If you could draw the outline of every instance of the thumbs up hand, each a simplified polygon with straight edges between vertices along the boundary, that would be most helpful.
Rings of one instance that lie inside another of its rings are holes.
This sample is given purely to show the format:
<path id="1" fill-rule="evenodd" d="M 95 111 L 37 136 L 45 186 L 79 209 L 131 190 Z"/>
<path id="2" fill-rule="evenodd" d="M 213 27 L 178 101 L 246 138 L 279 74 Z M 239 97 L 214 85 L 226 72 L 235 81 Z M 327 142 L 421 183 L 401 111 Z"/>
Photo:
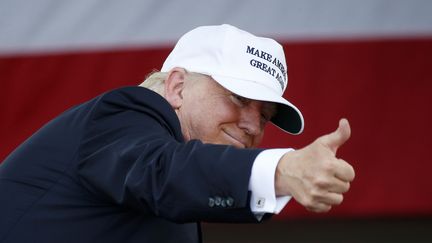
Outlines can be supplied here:
<path id="1" fill-rule="evenodd" d="M 350 127 L 347 119 L 340 119 L 338 130 L 320 137 L 307 146 L 299 150 L 286 153 L 280 160 L 276 168 L 275 181 L 275 185 L 276 195 L 291 195 L 302 205 L 307 209 L 314 212 L 326 212 L 330 210 L 332 206 L 340 204 L 343 200 L 343 194 L 349 190 L 350 184 L 355 175 L 353 167 L 344 160 L 336 158 L 337 149 L 345 143 L 350 138 Z"/>

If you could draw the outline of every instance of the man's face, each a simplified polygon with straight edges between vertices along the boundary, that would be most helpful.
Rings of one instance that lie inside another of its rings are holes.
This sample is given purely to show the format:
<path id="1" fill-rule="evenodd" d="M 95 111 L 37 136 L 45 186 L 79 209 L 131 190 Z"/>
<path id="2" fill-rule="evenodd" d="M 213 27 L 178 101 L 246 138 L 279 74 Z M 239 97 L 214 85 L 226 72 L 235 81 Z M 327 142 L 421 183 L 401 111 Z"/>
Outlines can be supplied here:
<path id="1" fill-rule="evenodd" d="M 206 143 L 232 145 L 239 148 L 257 147 L 262 140 L 264 133 L 264 128 L 267 122 L 274 114 L 276 109 L 276 105 L 272 103 L 247 99 L 234 94 L 220 85 L 209 76 L 197 74 L 186 74 L 190 76 L 185 82 L 182 94 L 182 105 L 176 111 L 180 120 L 183 134 L 186 140 L 198 139 Z"/>

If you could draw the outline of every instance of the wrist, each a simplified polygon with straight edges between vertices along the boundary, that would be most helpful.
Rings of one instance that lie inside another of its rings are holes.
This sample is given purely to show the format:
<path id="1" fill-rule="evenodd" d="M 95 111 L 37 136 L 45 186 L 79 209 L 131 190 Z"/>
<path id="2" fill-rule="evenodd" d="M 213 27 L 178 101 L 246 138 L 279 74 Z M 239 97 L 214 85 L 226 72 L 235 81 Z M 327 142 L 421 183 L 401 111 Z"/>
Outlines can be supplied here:
<path id="1" fill-rule="evenodd" d="M 291 192 L 289 188 L 289 183 L 287 183 L 287 182 L 289 175 L 289 168 L 288 168 L 293 156 L 294 156 L 295 151 L 291 151 L 293 152 L 286 153 L 282 156 L 276 168 L 275 175 L 275 188 L 276 196 L 287 196 L 285 195 L 291 196 Z"/>

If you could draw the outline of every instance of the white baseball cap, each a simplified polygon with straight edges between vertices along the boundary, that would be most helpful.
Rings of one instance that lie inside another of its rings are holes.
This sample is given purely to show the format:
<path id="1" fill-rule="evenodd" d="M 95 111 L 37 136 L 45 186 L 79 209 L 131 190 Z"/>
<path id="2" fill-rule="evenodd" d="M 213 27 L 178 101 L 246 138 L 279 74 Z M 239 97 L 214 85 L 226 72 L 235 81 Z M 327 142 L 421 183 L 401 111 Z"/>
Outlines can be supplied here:
<path id="1" fill-rule="evenodd" d="M 161 72 L 167 72 L 176 67 L 180 67 L 192 72 L 208 75 L 225 88 L 238 95 L 250 99 L 277 103 L 277 112 L 270 122 L 287 132 L 293 134 L 300 134 L 304 127 L 304 119 L 298 108 L 282 97 L 288 83 L 287 69 L 283 47 L 273 39 L 255 36 L 247 32 L 230 25 L 224 24 L 215 26 L 204 26 L 196 28 L 183 35 L 165 61 L 162 67 Z"/>

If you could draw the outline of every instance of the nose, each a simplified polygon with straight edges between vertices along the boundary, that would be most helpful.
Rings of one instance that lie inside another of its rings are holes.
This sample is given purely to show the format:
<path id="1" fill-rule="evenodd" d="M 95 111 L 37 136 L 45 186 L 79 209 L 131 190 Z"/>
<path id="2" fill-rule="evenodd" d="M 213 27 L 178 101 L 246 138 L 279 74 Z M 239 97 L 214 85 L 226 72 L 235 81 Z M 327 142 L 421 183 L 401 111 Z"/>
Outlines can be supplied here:
<path id="1" fill-rule="evenodd" d="M 251 101 L 248 106 L 244 107 L 241 112 L 241 118 L 239 122 L 239 127 L 245 131 L 245 133 L 251 136 L 256 136 L 261 135 L 263 131 L 263 127 L 261 115 L 261 106 L 260 102 L 255 101 Z"/>

